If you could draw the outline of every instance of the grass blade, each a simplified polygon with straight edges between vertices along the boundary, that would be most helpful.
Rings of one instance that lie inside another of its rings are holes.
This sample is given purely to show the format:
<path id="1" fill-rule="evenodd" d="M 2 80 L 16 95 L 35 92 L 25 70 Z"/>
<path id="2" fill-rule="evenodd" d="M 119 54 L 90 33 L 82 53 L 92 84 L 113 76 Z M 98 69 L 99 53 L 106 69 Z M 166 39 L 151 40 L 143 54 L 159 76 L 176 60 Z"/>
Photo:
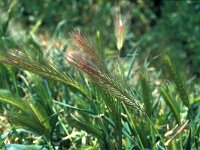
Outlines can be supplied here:
<path id="1" fill-rule="evenodd" d="M 173 61 L 166 55 L 165 54 L 164 59 L 165 63 L 173 80 L 176 86 L 176 88 L 179 94 L 181 99 L 185 106 L 187 106 L 189 109 L 189 98 L 186 88 L 185 84 L 183 80 L 183 78 L 180 73 L 180 70 L 178 70 Z"/>
<path id="2" fill-rule="evenodd" d="M 175 117 L 177 122 L 180 124 L 180 111 L 178 105 L 175 100 L 172 99 L 172 98 L 164 88 L 162 88 L 161 87 L 160 92 L 167 105 L 169 106 L 173 113 Z"/>
<path id="3" fill-rule="evenodd" d="M 150 87 L 150 85 L 149 85 L 147 80 L 143 72 L 142 74 L 141 72 L 140 76 L 140 80 L 141 84 L 142 94 L 144 105 L 144 109 L 146 114 L 150 117 L 152 112 L 152 97 Z"/>

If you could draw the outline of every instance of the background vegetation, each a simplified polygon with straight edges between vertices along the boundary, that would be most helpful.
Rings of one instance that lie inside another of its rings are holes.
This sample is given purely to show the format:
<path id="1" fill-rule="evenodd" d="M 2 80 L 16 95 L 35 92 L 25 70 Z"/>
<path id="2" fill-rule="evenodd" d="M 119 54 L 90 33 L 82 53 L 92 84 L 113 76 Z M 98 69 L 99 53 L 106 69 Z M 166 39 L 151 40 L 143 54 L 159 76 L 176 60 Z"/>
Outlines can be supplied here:
<path id="1" fill-rule="evenodd" d="M 0 110 L 1 115 L 0 130 L 0 149 L 7 149 L 168 149 L 199 149 L 200 88 L 199 84 L 200 70 L 200 1 L 181 1 L 143 0 L 129 1 L 85 0 L 81 1 L 75 0 L 45 0 L 41 1 L 11 0 L 1 0 L 0 5 Z M 115 8 L 121 6 L 122 17 L 128 19 L 129 27 L 122 49 L 118 51 L 114 31 L 116 13 Z M 70 48 L 75 49 L 76 53 L 67 54 Z M 82 45 L 77 41 L 77 36 L 81 39 Z"/>

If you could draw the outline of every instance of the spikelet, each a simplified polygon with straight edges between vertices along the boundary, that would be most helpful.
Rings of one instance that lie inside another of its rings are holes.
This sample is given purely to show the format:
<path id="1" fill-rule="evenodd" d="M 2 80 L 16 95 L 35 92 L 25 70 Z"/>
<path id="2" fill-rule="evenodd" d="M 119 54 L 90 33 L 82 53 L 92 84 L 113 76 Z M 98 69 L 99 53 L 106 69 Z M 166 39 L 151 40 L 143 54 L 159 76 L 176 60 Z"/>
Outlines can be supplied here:
<path id="1" fill-rule="evenodd" d="M 115 29 L 115 35 L 117 47 L 118 50 L 120 51 L 123 46 L 123 44 L 127 34 L 130 22 L 130 15 L 127 13 L 123 15 L 123 13 L 122 15 L 119 7 L 118 7 L 116 8 L 115 9 L 114 23 Z"/>

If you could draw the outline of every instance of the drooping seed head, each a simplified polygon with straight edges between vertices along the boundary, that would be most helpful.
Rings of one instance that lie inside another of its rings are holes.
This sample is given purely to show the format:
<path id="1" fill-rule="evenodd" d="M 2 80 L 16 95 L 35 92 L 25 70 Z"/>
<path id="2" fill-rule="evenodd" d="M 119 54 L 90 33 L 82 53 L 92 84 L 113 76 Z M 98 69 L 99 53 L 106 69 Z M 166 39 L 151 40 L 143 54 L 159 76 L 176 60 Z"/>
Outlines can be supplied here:
<path id="1" fill-rule="evenodd" d="M 133 91 L 132 93 L 131 91 L 128 84 L 124 86 L 124 80 L 121 79 L 117 74 L 110 72 L 110 71 L 107 66 L 100 58 L 93 48 L 90 41 L 89 41 L 88 37 L 84 36 L 81 32 L 73 32 L 71 35 L 71 40 L 69 41 L 68 48 L 65 54 L 65 57 L 69 64 L 70 64 L 86 74 L 88 78 L 92 82 L 96 83 L 101 86 L 104 90 L 108 91 L 114 95 L 118 100 L 122 100 L 125 103 L 136 108 L 140 109 L 140 107 L 137 101 L 138 100 L 132 101 L 132 99 L 136 99 L 134 97 Z"/>

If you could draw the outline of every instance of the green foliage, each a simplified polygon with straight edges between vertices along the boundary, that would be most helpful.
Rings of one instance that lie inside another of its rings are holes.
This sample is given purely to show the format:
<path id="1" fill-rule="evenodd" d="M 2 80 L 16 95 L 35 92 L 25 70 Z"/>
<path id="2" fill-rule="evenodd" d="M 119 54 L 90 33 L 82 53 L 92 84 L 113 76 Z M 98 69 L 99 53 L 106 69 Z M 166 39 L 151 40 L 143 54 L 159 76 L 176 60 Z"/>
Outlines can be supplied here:
<path id="1" fill-rule="evenodd" d="M 0 93 L 0 101 L 6 104 L 9 104 L 10 106 L 9 110 L 7 113 L 8 119 L 9 117 L 10 122 L 19 127 L 21 127 L 32 131 L 40 135 L 50 136 L 51 127 L 53 126 L 48 119 L 49 114 L 45 111 L 49 111 L 44 109 L 39 109 L 43 106 L 39 103 L 34 104 L 34 103 L 28 100 L 23 100 L 18 97 L 14 96 L 12 96 L 9 92 L 5 90 L 1 90 Z"/>
<path id="2" fill-rule="evenodd" d="M 199 135 L 199 117 L 200 113 L 199 96 L 200 90 L 198 77 L 187 80 L 182 76 L 184 75 L 181 58 L 189 56 L 192 63 L 185 66 L 193 73 L 187 76 L 199 75 L 193 66 L 198 66 L 198 39 L 198 29 L 196 25 L 194 30 L 193 24 L 198 23 L 198 14 L 193 9 L 199 4 L 192 2 L 177 2 L 177 6 L 169 2 L 164 2 L 157 6 L 153 1 L 139 1 L 133 2 L 121 1 L 116 5 L 130 6 L 129 12 L 123 13 L 131 16 L 116 15 L 122 16 L 121 21 L 127 20 L 130 25 L 130 31 L 124 37 L 120 37 L 120 26 L 118 37 L 120 52 L 119 57 L 114 36 L 114 30 L 111 15 L 116 16 L 113 6 L 114 2 L 102 0 L 98 1 L 62 1 L 58 0 L 34 1 L 14 0 L 16 1 L 0 1 L 0 34 L 0 113 L 7 118 L 12 127 L 2 132 L 0 138 L 0 148 L 33 149 L 107 149 L 111 150 L 118 149 L 198 149 Z M 185 46 L 193 52 L 195 57 L 187 53 Z M 186 38 L 186 46 L 177 43 L 177 39 L 184 42 Z M 160 57 L 159 55 L 167 52 L 169 56 Z M 176 66 L 170 56 L 178 60 Z M 86 31 L 75 27 L 87 27 Z M 186 14 L 192 12 L 192 17 Z M 148 57 L 142 54 L 148 52 Z M 188 24 L 185 23 L 184 19 L 188 20 Z M 70 35 L 65 33 L 70 30 Z M 177 33 L 177 27 L 181 30 Z M 71 31 L 72 27 L 77 29 Z M 190 36 L 190 32 L 195 36 Z"/>
<path id="3" fill-rule="evenodd" d="M 152 10 L 150 9 L 150 5 L 146 2 L 145 11 L 144 13 L 140 12 L 142 11 L 140 8 L 138 16 L 143 16 L 144 23 L 140 20 L 141 25 L 143 23 L 144 28 L 142 28 L 144 34 L 139 35 L 136 39 L 144 41 L 140 44 L 141 54 L 145 51 L 151 51 L 151 56 L 154 57 L 157 55 L 162 55 L 166 53 L 171 57 L 176 59 L 181 67 L 184 63 L 184 67 L 187 71 L 196 76 L 199 76 L 199 69 L 197 69 L 199 65 L 200 59 L 200 52 L 199 50 L 200 46 L 199 41 L 200 35 L 200 31 L 199 27 L 200 21 L 198 18 L 200 17 L 199 1 L 180 1 L 176 3 L 176 5 L 174 1 L 163 1 L 158 7 Z M 153 11 L 160 11 L 160 16 L 157 16 Z M 154 61 L 156 66 L 158 61 Z M 134 9 L 135 11 L 138 9 Z"/>
<path id="4" fill-rule="evenodd" d="M 146 114 L 150 117 L 152 112 L 152 101 L 151 90 L 147 80 L 144 74 L 142 72 L 140 75 L 140 79 L 142 91 L 142 95 L 144 103 L 144 106 Z"/>
<path id="5" fill-rule="evenodd" d="M 13 16 L 16 11 L 15 8 L 16 10 L 17 0 L 14 0 L 10 5 L 8 10 L 7 13 L 7 19 L 3 21 L 5 22 L 0 22 L 1 27 L 0 28 L 0 34 L 1 36 L 5 36 L 7 31 L 7 29 L 9 25 L 9 23 Z"/>
<path id="6" fill-rule="evenodd" d="M 182 101 L 185 105 L 186 106 L 189 108 L 189 100 L 188 95 L 186 90 L 186 86 L 183 80 L 183 78 L 180 73 L 180 70 L 178 70 L 174 63 L 171 60 L 167 55 L 166 57 L 165 55 L 164 60 L 167 66 L 169 72 L 172 78 L 172 79 L 176 86 L 177 90 L 180 95 L 180 97 Z"/>
<path id="7" fill-rule="evenodd" d="M 172 98 L 169 94 L 165 88 L 161 88 L 160 91 L 162 96 L 167 104 L 167 106 L 168 104 L 174 114 L 176 119 L 177 123 L 180 123 L 180 109 L 178 103 L 174 100 Z"/>

